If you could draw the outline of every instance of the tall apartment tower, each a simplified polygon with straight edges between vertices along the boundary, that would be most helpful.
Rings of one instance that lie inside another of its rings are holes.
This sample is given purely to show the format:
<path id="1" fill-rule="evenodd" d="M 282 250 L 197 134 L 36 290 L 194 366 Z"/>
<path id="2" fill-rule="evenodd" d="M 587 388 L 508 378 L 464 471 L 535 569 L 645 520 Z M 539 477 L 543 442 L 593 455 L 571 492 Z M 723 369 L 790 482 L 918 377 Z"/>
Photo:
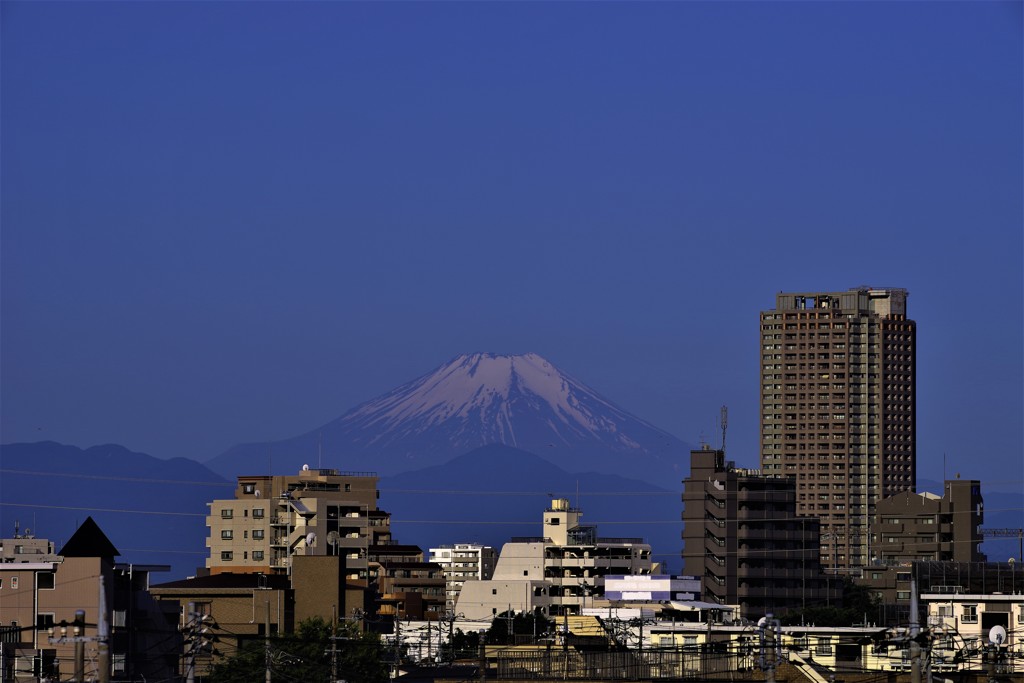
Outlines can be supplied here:
<path id="1" fill-rule="evenodd" d="M 841 571 L 867 566 L 873 556 L 868 528 L 878 500 L 915 488 L 916 466 L 915 425 L 915 323 L 907 318 L 907 290 L 860 287 L 843 292 L 778 293 L 775 308 L 761 313 L 761 424 L 760 435 L 762 471 L 797 477 L 797 513 L 821 519 L 821 565 Z"/>

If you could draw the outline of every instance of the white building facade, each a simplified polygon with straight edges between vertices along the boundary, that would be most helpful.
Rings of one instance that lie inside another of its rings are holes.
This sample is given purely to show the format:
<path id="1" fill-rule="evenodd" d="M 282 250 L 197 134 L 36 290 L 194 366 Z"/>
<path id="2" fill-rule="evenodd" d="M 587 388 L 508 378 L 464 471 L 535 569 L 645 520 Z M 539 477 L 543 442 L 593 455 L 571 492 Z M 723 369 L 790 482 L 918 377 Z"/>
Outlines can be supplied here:
<path id="1" fill-rule="evenodd" d="M 580 525 L 582 511 L 571 507 L 566 499 L 555 499 L 543 515 L 543 537 L 515 538 L 504 545 L 491 579 L 463 584 L 455 609 L 469 619 L 487 619 L 507 610 L 526 612 L 538 608 L 548 615 L 581 614 L 585 608 L 609 605 L 604 598 L 604 576 L 650 575 L 657 570 L 657 565 L 651 562 L 651 547 L 638 538 L 598 538 L 596 527 Z"/>
<path id="2" fill-rule="evenodd" d="M 481 581 L 488 580 L 492 577 L 497 560 L 497 552 L 493 547 L 476 544 L 464 543 L 430 549 L 430 562 L 440 564 L 446 579 L 446 603 L 447 609 L 454 611 L 458 597 L 463 585 L 468 581 Z"/>

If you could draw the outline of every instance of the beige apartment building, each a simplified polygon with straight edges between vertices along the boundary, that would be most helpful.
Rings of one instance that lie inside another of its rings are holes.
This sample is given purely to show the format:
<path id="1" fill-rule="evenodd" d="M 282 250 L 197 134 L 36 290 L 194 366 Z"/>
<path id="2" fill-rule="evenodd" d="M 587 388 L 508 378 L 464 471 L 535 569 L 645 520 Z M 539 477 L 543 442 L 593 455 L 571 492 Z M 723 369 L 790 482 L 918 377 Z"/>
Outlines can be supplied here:
<path id="1" fill-rule="evenodd" d="M 289 574 L 293 557 L 333 555 L 343 559 L 346 580 L 368 580 L 368 550 L 370 546 L 388 543 L 391 538 L 389 513 L 378 509 L 377 474 L 365 472 L 342 472 L 332 469 L 311 469 L 305 466 L 297 475 L 279 476 L 239 476 L 234 498 L 212 501 L 207 519 L 209 554 L 205 565 L 210 572 Z"/>
<path id="2" fill-rule="evenodd" d="M 862 287 L 840 292 L 778 293 L 775 308 L 761 313 L 760 445 L 762 471 L 797 478 L 797 512 L 821 519 L 821 564 L 857 574 L 871 561 L 869 526 L 878 500 L 916 487 L 915 403 L 915 323 L 907 317 L 907 290 Z"/>

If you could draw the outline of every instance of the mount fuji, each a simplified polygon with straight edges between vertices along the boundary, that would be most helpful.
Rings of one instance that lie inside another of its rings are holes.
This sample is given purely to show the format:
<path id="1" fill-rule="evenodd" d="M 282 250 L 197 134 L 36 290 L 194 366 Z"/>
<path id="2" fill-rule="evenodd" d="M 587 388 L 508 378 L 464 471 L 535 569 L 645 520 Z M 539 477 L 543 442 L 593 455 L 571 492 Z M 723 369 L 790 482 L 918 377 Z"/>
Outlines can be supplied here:
<path id="1" fill-rule="evenodd" d="M 689 446 L 672 435 L 627 412 L 537 354 L 507 355 L 481 353 L 458 356 L 427 374 L 356 407 L 335 420 L 299 436 L 277 442 L 240 444 L 206 462 L 209 468 L 231 479 L 242 474 L 266 473 L 272 463 L 273 473 L 294 473 L 304 464 L 318 461 L 325 467 L 347 470 L 372 470 L 386 476 L 440 464 L 484 445 L 500 444 L 531 452 L 568 471 L 615 473 L 662 484 L 668 476 L 678 482 L 685 474 Z"/>

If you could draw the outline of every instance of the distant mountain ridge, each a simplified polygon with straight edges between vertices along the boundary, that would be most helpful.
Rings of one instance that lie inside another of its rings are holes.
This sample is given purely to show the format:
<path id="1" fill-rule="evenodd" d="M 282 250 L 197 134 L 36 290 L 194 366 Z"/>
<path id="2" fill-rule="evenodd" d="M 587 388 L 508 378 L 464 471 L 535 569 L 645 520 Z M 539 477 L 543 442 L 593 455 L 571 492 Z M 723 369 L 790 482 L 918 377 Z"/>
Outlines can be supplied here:
<path id="1" fill-rule="evenodd" d="M 113 444 L 83 448 L 49 442 L 0 444 L 0 537 L 12 537 L 16 521 L 22 532 L 53 541 L 58 549 L 87 517 L 91 516 L 121 553 L 118 561 L 140 564 L 171 565 L 170 573 L 154 578 L 183 577 L 205 563 L 206 516 L 210 500 L 233 496 L 234 480 L 226 481 L 200 463 L 184 458 L 160 459 Z"/>
<path id="2" fill-rule="evenodd" d="M 227 477 L 265 469 L 270 461 L 276 473 L 292 473 L 315 457 L 322 442 L 325 456 L 322 465 L 345 470 L 374 470 L 386 475 L 437 465 L 479 447 L 497 443 L 532 452 L 569 471 L 629 472 L 632 477 L 662 483 L 667 476 L 681 480 L 687 469 L 689 446 L 670 434 L 629 413 L 536 354 L 508 355 L 478 353 L 458 356 L 429 373 L 358 406 L 324 426 L 293 438 L 269 443 L 238 445 L 206 462 L 210 468 Z"/>

